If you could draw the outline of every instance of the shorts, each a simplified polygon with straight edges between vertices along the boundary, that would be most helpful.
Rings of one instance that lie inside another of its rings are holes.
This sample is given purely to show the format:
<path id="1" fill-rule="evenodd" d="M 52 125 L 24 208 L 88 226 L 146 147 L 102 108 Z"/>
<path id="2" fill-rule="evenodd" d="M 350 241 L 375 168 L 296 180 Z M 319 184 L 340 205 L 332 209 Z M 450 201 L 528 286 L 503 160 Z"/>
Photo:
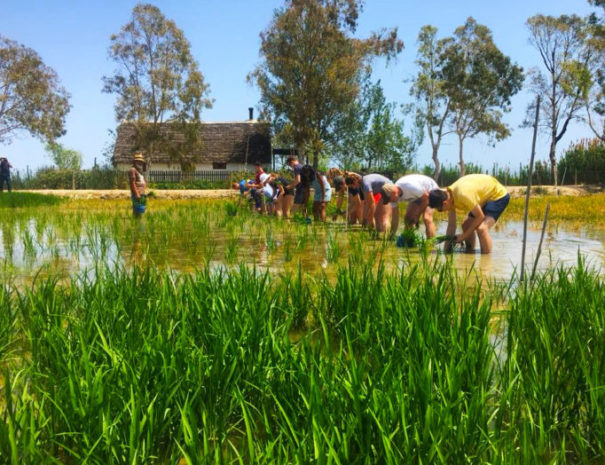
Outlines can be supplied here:
<path id="1" fill-rule="evenodd" d="M 140 199 L 138 199 L 133 195 L 131 195 L 132 204 L 133 208 L 133 213 L 137 214 L 141 214 L 145 213 L 146 209 L 146 196 L 141 194 Z"/>
<path id="2" fill-rule="evenodd" d="M 294 204 L 303 204 L 304 202 L 304 189 L 299 183 L 298 187 L 296 187 L 295 192 Z"/>
<path id="3" fill-rule="evenodd" d="M 314 202 L 320 202 L 324 201 L 329 203 L 331 199 L 331 188 L 329 182 L 325 178 L 321 178 L 323 182 L 325 191 L 325 195 L 322 200 L 322 194 L 321 187 L 317 179 L 311 184 L 314 189 Z"/>
<path id="4" fill-rule="evenodd" d="M 506 195 L 497 200 L 488 202 L 481 207 L 483 211 L 485 216 L 491 216 L 496 222 L 500 216 L 507 207 L 510 200 L 510 195 L 507 193 Z M 468 216 L 474 217 L 471 211 Z"/>
<path id="5" fill-rule="evenodd" d="M 349 195 L 354 196 L 359 195 L 361 200 L 364 200 L 364 193 L 362 189 L 361 188 L 357 188 L 349 187 L 348 190 Z"/>
<path id="6" fill-rule="evenodd" d="M 295 188 L 293 188 L 287 189 L 284 184 L 283 189 L 284 187 L 284 192 L 283 196 L 289 196 L 287 195 L 294 196 L 295 194 Z"/>

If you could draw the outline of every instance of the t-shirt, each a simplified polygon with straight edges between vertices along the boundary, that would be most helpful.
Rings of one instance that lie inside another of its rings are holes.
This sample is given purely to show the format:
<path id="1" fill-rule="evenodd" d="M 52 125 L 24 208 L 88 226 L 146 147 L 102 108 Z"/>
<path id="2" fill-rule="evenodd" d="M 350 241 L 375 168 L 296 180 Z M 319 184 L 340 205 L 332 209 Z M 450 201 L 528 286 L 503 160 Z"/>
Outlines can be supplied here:
<path id="1" fill-rule="evenodd" d="M 388 183 L 392 183 L 392 181 L 386 177 L 379 174 L 371 174 L 363 176 L 362 181 L 362 190 L 365 192 L 369 192 L 378 193 L 382 188 L 384 184 Z"/>
<path id="2" fill-rule="evenodd" d="M 293 169 L 295 180 L 297 175 L 300 176 L 304 165 L 300 164 L 302 163 L 298 163 L 293 166 Z"/>
<path id="3" fill-rule="evenodd" d="M 439 188 L 438 184 L 431 178 L 427 176 L 419 174 L 409 174 L 398 179 L 395 183 L 402 191 L 402 195 L 398 198 L 398 202 L 408 202 L 417 200 L 423 195 L 425 191 L 430 192 L 431 190 Z"/>
<path id="4" fill-rule="evenodd" d="M 477 205 L 483 206 L 488 202 L 497 200 L 503 197 L 507 194 L 507 190 L 493 176 L 482 174 L 470 174 L 462 177 L 452 184 L 448 189 L 451 193 L 454 201 L 454 205 L 457 210 L 466 211 L 470 211 Z"/>
<path id="5" fill-rule="evenodd" d="M 250 182 L 250 180 L 244 179 L 243 179 L 238 183 L 239 185 L 239 189 L 241 194 L 244 194 L 248 189 L 248 185 Z"/>
<path id="6" fill-rule="evenodd" d="M 261 180 L 261 176 L 266 174 L 262 169 L 260 173 L 256 173 L 255 178 L 255 184 L 260 184 L 264 181 Z"/>

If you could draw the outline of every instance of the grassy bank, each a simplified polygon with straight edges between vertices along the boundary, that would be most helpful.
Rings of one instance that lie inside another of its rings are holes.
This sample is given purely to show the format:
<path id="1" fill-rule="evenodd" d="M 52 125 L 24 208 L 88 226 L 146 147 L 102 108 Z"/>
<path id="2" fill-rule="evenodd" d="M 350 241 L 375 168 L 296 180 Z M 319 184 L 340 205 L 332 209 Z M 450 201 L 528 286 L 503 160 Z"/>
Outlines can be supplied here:
<path id="1" fill-rule="evenodd" d="M 531 288 L 520 287 L 507 301 L 498 320 L 494 320 L 495 292 L 458 294 L 450 267 L 428 262 L 392 274 L 357 264 L 341 268 L 334 286 L 304 275 L 274 276 L 244 268 L 228 273 L 204 269 L 187 276 L 152 270 L 99 270 L 97 279 L 80 277 L 60 286 L 54 278 L 41 279 L 30 289 L 18 290 L 6 285 L 0 289 L 0 353 L 4 387 L 0 417 L 0 460 L 4 463 L 343 463 L 599 463 L 605 458 L 605 369 L 601 363 L 605 347 L 605 287 L 602 278 L 579 264 L 575 270 L 556 270 L 542 276 Z"/>

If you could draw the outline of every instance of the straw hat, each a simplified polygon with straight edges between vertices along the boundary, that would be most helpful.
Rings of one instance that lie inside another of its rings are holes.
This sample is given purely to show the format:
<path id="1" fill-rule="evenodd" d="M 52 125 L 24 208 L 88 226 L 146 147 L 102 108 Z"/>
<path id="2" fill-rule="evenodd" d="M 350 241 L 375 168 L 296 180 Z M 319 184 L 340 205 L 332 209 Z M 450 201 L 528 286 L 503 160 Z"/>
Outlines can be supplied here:
<path id="1" fill-rule="evenodd" d="M 142 152 L 138 152 L 134 154 L 133 158 L 133 162 L 137 162 L 138 161 L 144 163 L 146 163 L 144 156 Z"/>

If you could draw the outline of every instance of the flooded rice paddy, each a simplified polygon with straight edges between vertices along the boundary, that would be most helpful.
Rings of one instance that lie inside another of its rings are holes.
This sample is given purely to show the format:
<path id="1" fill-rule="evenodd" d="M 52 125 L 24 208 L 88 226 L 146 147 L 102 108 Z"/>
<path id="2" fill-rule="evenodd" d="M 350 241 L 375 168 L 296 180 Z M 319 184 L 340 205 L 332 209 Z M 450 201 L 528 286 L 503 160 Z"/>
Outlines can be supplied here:
<path id="1" fill-rule="evenodd" d="M 105 209 L 87 208 L 86 202 L 80 202 L 72 209 L 49 207 L 6 212 L 0 225 L 0 274 L 26 280 L 37 274 L 65 276 L 93 270 L 100 265 L 118 266 L 127 268 L 137 265 L 188 272 L 205 267 L 220 268 L 247 265 L 275 273 L 297 270 L 300 265 L 303 272 L 332 274 L 349 260 L 372 264 L 382 262 L 387 269 L 405 267 L 418 261 L 426 253 L 444 260 L 451 256 L 441 253 L 440 247 L 423 252 L 416 248 L 397 248 L 392 239 L 375 238 L 358 226 L 348 227 L 341 221 L 306 225 L 302 220 L 280 220 L 255 214 L 242 207 L 236 213 L 224 207 L 225 201 L 176 201 L 161 203 L 156 211 L 152 209 L 142 221 L 130 217 L 127 204 L 113 201 L 101 203 Z M 542 271 L 554 266 L 575 264 L 580 253 L 589 265 L 600 269 L 605 259 L 605 226 L 596 223 L 583 228 L 578 222 L 567 222 L 558 220 L 547 225 L 538 270 Z M 493 253 L 489 255 L 470 254 L 457 250 L 451 257 L 453 267 L 462 272 L 475 272 L 482 277 L 497 281 L 507 281 L 520 268 L 523 227 L 522 222 L 505 216 L 492 230 Z M 528 232 L 526 264 L 533 266 L 541 234 L 541 223 L 530 222 Z M 445 234 L 445 218 L 437 217 L 438 234 Z"/>

